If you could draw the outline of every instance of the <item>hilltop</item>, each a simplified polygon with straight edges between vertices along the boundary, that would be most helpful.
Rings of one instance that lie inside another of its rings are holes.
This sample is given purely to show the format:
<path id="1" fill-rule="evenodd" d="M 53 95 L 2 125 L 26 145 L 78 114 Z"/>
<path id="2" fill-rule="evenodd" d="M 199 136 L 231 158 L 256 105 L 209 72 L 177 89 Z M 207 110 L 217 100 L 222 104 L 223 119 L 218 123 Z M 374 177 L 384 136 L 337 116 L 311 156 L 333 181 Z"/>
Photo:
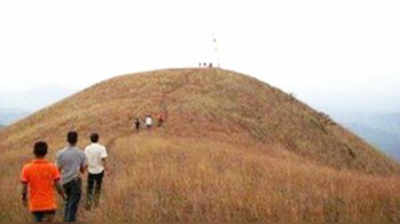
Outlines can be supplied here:
<path id="1" fill-rule="evenodd" d="M 40 139 L 48 141 L 51 147 L 49 158 L 54 158 L 55 150 L 64 146 L 66 131 L 77 130 L 80 134 L 82 147 L 89 142 L 87 138 L 92 131 L 100 132 L 102 142 L 109 148 L 112 175 L 106 179 L 106 189 L 101 208 L 92 214 L 81 212 L 81 218 L 88 221 L 157 223 L 162 222 L 226 222 L 235 223 L 272 221 L 276 223 L 327 223 L 334 222 L 371 223 L 394 222 L 398 220 L 397 209 L 400 184 L 396 177 L 400 170 L 400 165 L 333 121 L 328 116 L 314 110 L 295 98 L 274 87 L 246 75 L 219 69 L 172 69 L 119 76 L 100 83 L 40 111 L 0 131 L 0 144 L 3 155 L 0 159 L 0 182 L 18 184 L 16 177 L 23 163 L 29 161 L 33 142 Z M 17 196 L 11 197 L 6 193 L 12 191 L 14 184 L 1 184 L 0 191 L 0 221 L 20 221 L 26 217 L 17 214 L 27 212 L 14 202 Z M 133 119 L 148 114 L 157 115 L 161 113 L 167 118 L 162 127 L 136 133 L 132 129 Z"/>

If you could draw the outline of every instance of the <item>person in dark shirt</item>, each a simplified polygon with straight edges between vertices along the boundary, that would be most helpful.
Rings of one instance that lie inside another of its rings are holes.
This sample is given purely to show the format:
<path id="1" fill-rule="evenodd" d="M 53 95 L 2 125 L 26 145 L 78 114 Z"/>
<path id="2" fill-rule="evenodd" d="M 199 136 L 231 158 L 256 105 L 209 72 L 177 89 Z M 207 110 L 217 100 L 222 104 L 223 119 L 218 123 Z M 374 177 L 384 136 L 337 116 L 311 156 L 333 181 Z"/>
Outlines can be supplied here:
<path id="1" fill-rule="evenodd" d="M 163 114 L 160 113 L 158 117 L 158 127 L 161 127 L 162 126 L 164 122 L 164 118 Z"/>
<path id="2" fill-rule="evenodd" d="M 139 118 L 136 118 L 134 122 L 134 126 L 135 126 L 137 133 L 140 129 L 140 122 Z"/>

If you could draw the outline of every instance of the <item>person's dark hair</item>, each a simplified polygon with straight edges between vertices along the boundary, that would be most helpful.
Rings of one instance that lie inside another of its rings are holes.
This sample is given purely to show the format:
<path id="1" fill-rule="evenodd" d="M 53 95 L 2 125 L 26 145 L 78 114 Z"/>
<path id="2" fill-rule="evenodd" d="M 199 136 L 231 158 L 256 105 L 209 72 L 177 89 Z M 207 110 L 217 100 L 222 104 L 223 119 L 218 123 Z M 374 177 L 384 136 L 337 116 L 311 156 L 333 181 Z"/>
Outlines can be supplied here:
<path id="1" fill-rule="evenodd" d="M 75 131 L 70 131 L 67 135 L 67 140 L 69 144 L 74 145 L 78 142 L 78 133 Z"/>
<path id="2" fill-rule="evenodd" d="M 93 143 L 97 143 L 99 139 L 99 135 L 96 133 L 92 133 L 90 137 L 90 138 Z"/>
<path id="3" fill-rule="evenodd" d="M 48 146 L 46 142 L 42 141 L 38 141 L 40 142 L 36 142 L 34 146 L 34 154 L 37 158 L 41 158 L 45 157 L 45 156 L 47 153 Z"/>

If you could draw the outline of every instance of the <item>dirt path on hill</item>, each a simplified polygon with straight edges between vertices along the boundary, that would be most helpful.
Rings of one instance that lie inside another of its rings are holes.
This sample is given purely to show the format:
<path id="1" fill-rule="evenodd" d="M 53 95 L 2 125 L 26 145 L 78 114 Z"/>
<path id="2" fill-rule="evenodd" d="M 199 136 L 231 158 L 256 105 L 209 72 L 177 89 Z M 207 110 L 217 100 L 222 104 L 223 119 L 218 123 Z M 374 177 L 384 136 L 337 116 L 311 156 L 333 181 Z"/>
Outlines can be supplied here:
<path id="1" fill-rule="evenodd" d="M 108 154 L 111 159 L 107 161 L 108 171 L 106 171 L 106 175 L 104 178 L 101 196 L 100 203 L 100 210 L 101 208 L 101 204 L 107 201 L 105 190 L 106 192 L 110 183 L 113 183 L 116 177 L 115 173 L 117 173 L 118 168 L 118 161 L 115 161 L 113 154 L 114 154 L 114 150 L 113 150 L 118 139 L 128 137 L 136 133 L 132 132 L 126 132 L 121 135 L 113 137 L 105 144 Z M 83 182 L 82 191 L 82 195 L 80 203 L 80 206 L 77 219 L 84 223 L 89 223 L 92 218 L 97 214 L 92 211 L 87 211 L 85 208 L 87 197 L 87 183 Z"/>
<path id="2" fill-rule="evenodd" d="M 126 138 L 130 136 L 138 135 L 138 133 L 133 129 L 129 131 L 125 131 L 120 135 L 115 136 L 108 140 L 105 145 L 108 154 L 111 159 L 107 161 L 108 170 L 104 180 L 103 185 L 106 184 L 106 185 L 103 189 L 101 202 L 99 203 L 101 208 L 101 203 L 107 200 L 105 192 L 109 188 L 106 186 L 115 181 L 117 175 L 115 175 L 121 167 L 119 167 L 118 161 L 115 160 L 113 155 L 116 151 L 115 148 L 116 142 L 120 139 Z M 168 106 L 167 99 L 169 95 L 181 89 L 186 86 L 189 82 L 189 76 L 195 73 L 197 71 L 193 71 L 183 74 L 183 79 L 181 84 L 174 88 L 170 90 L 163 93 L 159 103 L 159 108 L 164 114 L 164 122 L 166 122 L 168 118 Z M 89 222 L 96 213 L 88 211 L 84 208 L 86 201 L 86 184 L 84 184 L 83 194 L 82 195 L 79 215 L 78 219 L 82 222 Z M 148 131 L 142 128 L 141 132 Z M 151 131 L 157 131 L 156 127 Z"/>
<path id="3" fill-rule="evenodd" d="M 168 117 L 168 108 L 167 99 L 169 95 L 181 89 L 186 86 L 189 82 L 189 76 L 198 71 L 194 70 L 183 74 L 182 83 L 176 87 L 170 90 L 163 93 L 160 101 L 159 106 L 163 112 L 165 116 L 165 118 L 164 122 L 166 122 Z M 108 153 L 111 157 L 114 152 L 114 150 L 113 149 L 118 139 L 125 138 L 133 135 L 137 135 L 139 133 L 134 130 L 130 130 L 132 131 L 127 131 L 123 133 L 122 134 L 111 138 L 105 145 L 107 149 Z M 118 170 L 118 162 L 117 164 L 115 160 L 110 160 L 108 164 L 110 171 L 112 181 L 115 177 L 116 176 L 112 174 L 117 170 Z M 156 127 L 151 131 L 157 131 Z M 143 128 L 142 131 L 146 131 Z"/>
<path id="4" fill-rule="evenodd" d="M 164 123 L 168 118 L 168 106 L 167 102 L 166 102 L 169 95 L 181 89 L 186 86 L 189 82 L 189 76 L 195 73 L 197 71 L 193 71 L 183 74 L 183 80 L 181 84 L 174 88 L 170 90 L 163 93 L 162 94 L 159 105 L 160 110 L 161 110 L 164 115 Z"/>
<path id="5" fill-rule="evenodd" d="M 114 150 L 113 150 L 116 143 L 118 139 L 120 139 L 128 137 L 137 134 L 133 129 L 132 132 L 128 132 L 118 136 L 111 138 L 105 146 L 106 146 L 107 152 L 110 157 L 113 158 Z M 117 166 L 118 162 L 113 159 L 112 159 L 108 161 L 108 169 L 110 169 L 110 174 L 112 181 L 115 177 L 115 175 L 113 175 L 118 168 Z"/>

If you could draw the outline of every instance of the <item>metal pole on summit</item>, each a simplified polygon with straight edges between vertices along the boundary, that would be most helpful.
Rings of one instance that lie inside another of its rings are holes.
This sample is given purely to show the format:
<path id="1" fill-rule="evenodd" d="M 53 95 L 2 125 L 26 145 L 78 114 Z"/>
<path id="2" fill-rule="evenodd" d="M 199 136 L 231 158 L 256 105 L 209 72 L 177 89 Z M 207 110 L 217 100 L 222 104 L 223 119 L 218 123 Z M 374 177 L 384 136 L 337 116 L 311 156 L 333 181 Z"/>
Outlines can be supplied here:
<path id="1" fill-rule="evenodd" d="M 215 33 L 213 33 L 213 40 L 212 38 L 213 46 L 213 55 L 214 53 L 213 58 L 213 65 L 214 63 L 216 67 L 220 67 L 219 51 L 218 44 Z"/>

